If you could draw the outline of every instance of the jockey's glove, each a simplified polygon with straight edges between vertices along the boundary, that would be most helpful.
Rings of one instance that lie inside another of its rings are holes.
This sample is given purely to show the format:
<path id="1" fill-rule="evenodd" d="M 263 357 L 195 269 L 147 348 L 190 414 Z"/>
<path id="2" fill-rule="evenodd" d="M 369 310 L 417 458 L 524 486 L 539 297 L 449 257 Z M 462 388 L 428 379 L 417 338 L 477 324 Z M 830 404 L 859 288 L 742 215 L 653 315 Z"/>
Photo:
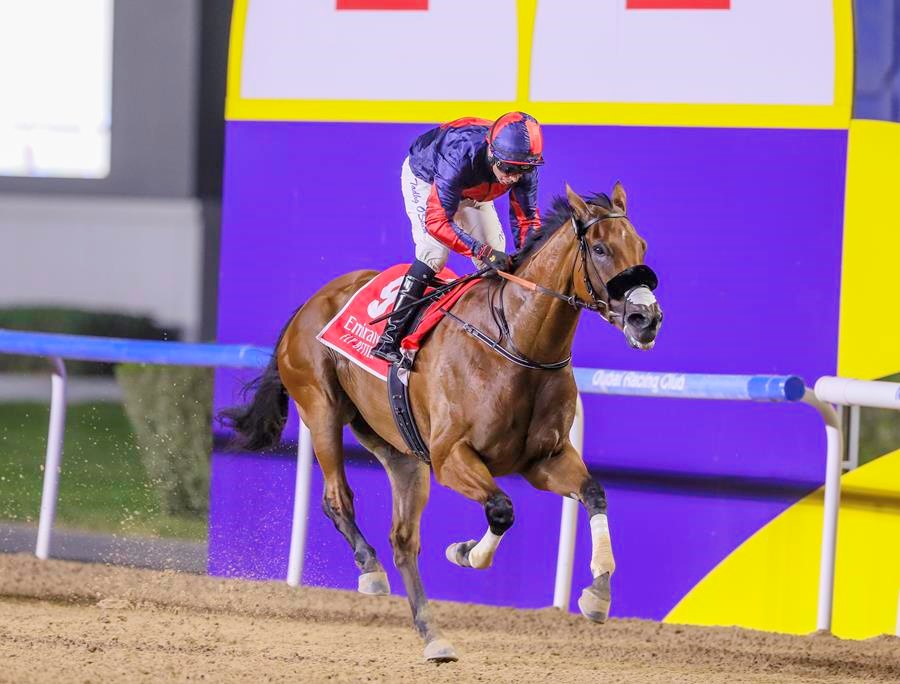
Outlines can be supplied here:
<path id="1" fill-rule="evenodd" d="M 487 266 L 498 271 L 509 271 L 512 267 L 512 261 L 510 255 L 500 250 L 497 250 L 487 245 L 481 245 L 480 249 L 476 252 L 475 256 Z"/>

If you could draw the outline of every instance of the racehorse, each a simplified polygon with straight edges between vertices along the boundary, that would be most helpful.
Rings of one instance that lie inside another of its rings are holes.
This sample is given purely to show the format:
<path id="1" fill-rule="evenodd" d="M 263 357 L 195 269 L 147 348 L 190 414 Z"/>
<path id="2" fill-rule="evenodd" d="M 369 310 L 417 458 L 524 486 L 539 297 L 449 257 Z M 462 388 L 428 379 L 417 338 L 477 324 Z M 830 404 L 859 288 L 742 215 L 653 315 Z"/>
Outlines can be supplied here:
<path id="1" fill-rule="evenodd" d="M 489 528 L 481 540 L 451 544 L 445 555 L 460 567 L 489 568 L 502 535 L 513 525 L 513 505 L 494 478 L 519 472 L 536 488 L 579 500 L 588 512 L 592 535 L 592 582 L 580 595 L 581 612 L 596 623 L 606 621 L 611 598 L 610 577 L 615 568 L 606 514 L 607 504 L 603 487 L 593 479 L 568 436 L 574 418 L 577 390 L 569 358 L 581 310 L 595 311 L 623 332 L 632 348 L 651 349 L 663 316 L 653 293 L 657 277 L 643 262 L 646 244 L 627 217 L 625 188 L 616 182 L 611 199 L 603 193 L 585 199 L 566 186 L 566 198 L 558 198 L 542 226 L 516 254 L 513 279 L 485 278 L 462 296 L 452 310 L 455 320 L 442 320 L 418 354 L 408 382 L 412 412 L 430 453 L 430 465 L 438 482 L 483 505 Z M 253 383 L 256 393 L 250 404 L 223 412 L 246 449 L 262 449 L 278 444 L 291 397 L 310 433 L 324 479 L 323 510 L 352 547 L 359 572 L 359 592 L 378 595 L 391 592 L 383 567 L 357 525 L 343 461 L 342 426 L 349 425 L 357 438 L 385 467 L 392 487 L 393 517 L 390 537 L 396 566 L 402 577 L 416 628 L 425 642 L 424 658 L 438 662 L 457 660 L 453 646 L 443 637 L 431 613 L 419 575 L 420 518 L 429 495 L 429 464 L 412 455 L 393 419 L 384 382 L 317 341 L 316 336 L 356 291 L 376 275 L 375 271 L 356 271 L 331 280 L 298 309 L 282 331 L 268 369 Z M 485 344 L 486 330 L 494 334 L 493 345 Z M 483 332 L 482 340 L 472 334 L 473 328 Z"/>

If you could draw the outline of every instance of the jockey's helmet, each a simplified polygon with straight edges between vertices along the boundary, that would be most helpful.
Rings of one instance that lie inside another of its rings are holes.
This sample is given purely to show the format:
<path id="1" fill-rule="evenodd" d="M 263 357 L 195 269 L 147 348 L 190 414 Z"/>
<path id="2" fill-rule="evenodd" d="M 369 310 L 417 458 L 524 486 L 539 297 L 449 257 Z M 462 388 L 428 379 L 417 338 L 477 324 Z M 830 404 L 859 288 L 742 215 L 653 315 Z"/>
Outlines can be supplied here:
<path id="1" fill-rule="evenodd" d="M 514 111 L 503 115 L 494 122 L 487 136 L 489 154 L 491 159 L 491 163 L 502 162 L 509 165 L 535 166 L 544 164 L 542 153 L 543 144 L 540 126 L 535 118 L 524 112 Z"/>

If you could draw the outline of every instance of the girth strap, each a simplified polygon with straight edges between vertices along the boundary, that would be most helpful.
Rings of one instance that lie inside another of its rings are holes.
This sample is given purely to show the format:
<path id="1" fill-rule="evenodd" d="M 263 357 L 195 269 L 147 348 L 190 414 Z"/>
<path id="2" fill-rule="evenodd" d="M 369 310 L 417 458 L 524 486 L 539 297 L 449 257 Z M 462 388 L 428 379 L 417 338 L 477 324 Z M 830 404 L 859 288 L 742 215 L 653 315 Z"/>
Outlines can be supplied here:
<path id="1" fill-rule="evenodd" d="M 389 403 L 396 426 L 407 445 L 413 454 L 425 463 L 430 465 L 430 452 L 419 431 L 412 412 L 407 385 L 402 382 L 398 375 L 398 364 L 390 364 L 387 381 Z"/>

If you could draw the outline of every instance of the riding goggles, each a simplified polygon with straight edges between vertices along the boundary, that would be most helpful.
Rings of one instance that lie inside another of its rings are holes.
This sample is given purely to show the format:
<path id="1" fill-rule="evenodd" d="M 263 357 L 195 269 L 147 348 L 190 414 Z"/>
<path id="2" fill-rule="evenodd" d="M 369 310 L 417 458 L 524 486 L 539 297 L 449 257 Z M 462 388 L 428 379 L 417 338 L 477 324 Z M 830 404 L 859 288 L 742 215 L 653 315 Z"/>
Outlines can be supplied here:
<path id="1" fill-rule="evenodd" d="M 533 172 L 536 167 L 534 164 L 510 163 L 497 160 L 496 165 L 499 170 L 505 174 L 513 175 L 526 174 Z"/>

